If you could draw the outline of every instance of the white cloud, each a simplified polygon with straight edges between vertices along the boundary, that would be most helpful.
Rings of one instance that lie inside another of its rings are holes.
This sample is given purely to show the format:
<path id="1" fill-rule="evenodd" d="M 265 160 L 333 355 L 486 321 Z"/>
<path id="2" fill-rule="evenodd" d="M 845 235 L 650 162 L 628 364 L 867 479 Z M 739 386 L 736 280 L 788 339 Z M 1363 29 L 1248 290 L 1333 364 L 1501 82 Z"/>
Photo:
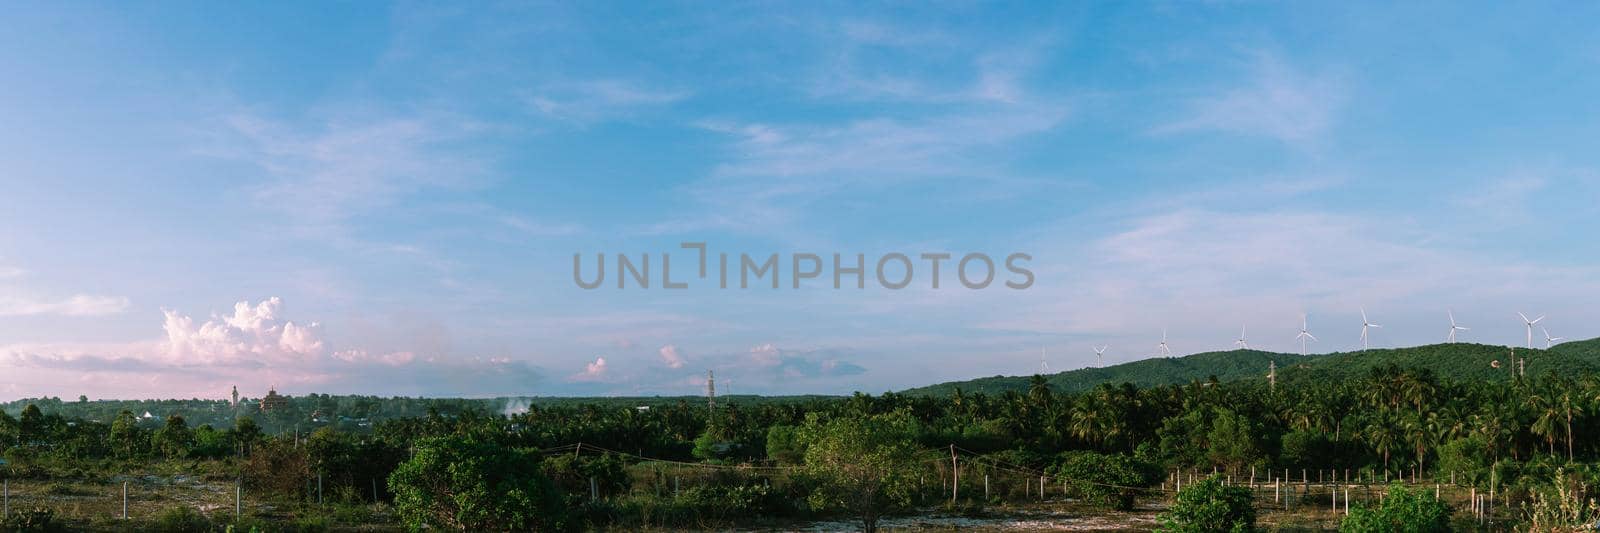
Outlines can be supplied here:
<path id="1" fill-rule="evenodd" d="M 604 357 L 597 357 L 594 361 L 586 364 L 583 371 L 570 377 L 570 381 L 601 381 L 610 377 L 608 374 L 608 363 Z"/>
<path id="2" fill-rule="evenodd" d="M 166 355 L 170 360 L 187 364 L 235 363 L 248 360 L 266 364 L 296 364 L 313 360 L 323 355 L 324 344 L 320 337 L 320 325 L 316 323 L 300 324 L 278 318 L 282 307 L 281 299 L 274 297 L 252 306 L 247 302 L 237 302 L 232 315 L 218 316 L 199 324 L 189 317 L 172 310 L 163 310 L 165 317 L 164 328 L 167 334 Z"/>
<path id="3" fill-rule="evenodd" d="M 79 294 L 65 299 L 57 300 L 44 300 L 28 298 L 20 296 L 0 296 L 0 316 L 56 315 L 82 317 L 107 315 L 121 313 L 129 307 L 130 303 L 126 297 L 114 297 Z"/>
<path id="4" fill-rule="evenodd" d="M 1243 85 L 1192 101 L 1187 116 L 1155 128 L 1158 133 L 1212 131 L 1265 136 L 1289 143 L 1303 143 L 1316 140 L 1335 124 L 1337 111 L 1344 101 L 1346 94 L 1345 84 L 1339 76 L 1328 72 L 1308 73 L 1297 71 L 1273 56 L 1262 54 L 1257 57 L 1250 76 Z"/>
<path id="5" fill-rule="evenodd" d="M 671 368 L 676 369 L 681 368 L 687 363 L 681 355 L 675 345 L 667 345 L 661 347 L 658 352 L 664 364 Z"/>

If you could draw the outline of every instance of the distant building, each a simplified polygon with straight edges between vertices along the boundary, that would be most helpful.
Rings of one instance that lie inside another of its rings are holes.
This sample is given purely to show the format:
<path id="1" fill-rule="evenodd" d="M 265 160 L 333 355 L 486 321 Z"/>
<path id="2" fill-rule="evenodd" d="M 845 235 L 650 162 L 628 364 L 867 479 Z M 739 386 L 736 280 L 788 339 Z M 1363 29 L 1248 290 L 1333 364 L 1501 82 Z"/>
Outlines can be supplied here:
<path id="1" fill-rule="evenodd" d="M 264 412 L 269 412 L 274 410 L 287 408 L 289 400 L 287 396 L 280 395 L 273 389 L 269 388 L 269 393 L 260 400 L 260 409 Z"/>

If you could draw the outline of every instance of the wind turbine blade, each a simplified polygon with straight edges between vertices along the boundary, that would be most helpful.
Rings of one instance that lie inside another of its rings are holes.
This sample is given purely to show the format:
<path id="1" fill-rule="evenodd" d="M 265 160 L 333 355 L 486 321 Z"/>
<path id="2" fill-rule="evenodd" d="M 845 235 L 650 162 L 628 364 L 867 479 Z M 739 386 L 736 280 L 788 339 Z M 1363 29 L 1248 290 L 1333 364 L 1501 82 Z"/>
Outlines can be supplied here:
<path id="1" fill-rule="evenodd" d="M 1524 322 L 1528 322 L 1528 317 L 1527 319 L 1526 315 L 1519 311 L 1517 314 L 1521 317 Z"/>
<path id="2" fill-rule="evenodd" d="M 1363 306 L 1363 308 L 1360 309 L 1362 318 L 1364 323 L 1368 322 L 1368 319 Z"/>
<path id="3" fill-rule="evenodd" d="M 1308 333 L 1305 335 L 1311 339 L 1309 340 L 1315 341 L 1319 340 L 1314 336 Z"/>
<path id="4" fill-rule="evenodd" d="M 1537 318 L 1533 320 L 1530 324 L 1536 324 L 1545 318 L 1545 317 L 1546 316 L 1542 315 Z"/>

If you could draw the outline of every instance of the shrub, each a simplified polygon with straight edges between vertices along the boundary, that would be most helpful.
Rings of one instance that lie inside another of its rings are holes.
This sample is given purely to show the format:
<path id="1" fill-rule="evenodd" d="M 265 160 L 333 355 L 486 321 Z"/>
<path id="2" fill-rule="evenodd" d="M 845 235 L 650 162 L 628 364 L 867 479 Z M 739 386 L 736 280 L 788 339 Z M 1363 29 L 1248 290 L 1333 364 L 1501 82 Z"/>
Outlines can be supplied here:
<path id="1" fill-rule="evenodd" d="M 1172 508 L 1158 517 L 1161 524 L 1157 531 L 1180 533 L 1247 532 L 1255 529 L 1256 514 L 1249 488 L 1223 485 L 1220 476 L 1212 476 L 1181 490 Z"/>
<path id="2" fill-rule="evenodd" d="M 545 531 L 566 529 L 574 526 L 566 521 L 566 501 L 540 469 L 540 456 L 536 450 L 514 449 L 468 436 L 427 439 L 419 442 L 415 455 L 392 473 L 389 482 L 398 514 L 413 529 L 432 527 L 478 531 Z"/>
<path id="3" fill-rule="evenodd" d="M 191 508 L 180 506 L 166 510 L 157 516 L 151 530 L 166 533 L 186 533 L 205 532 L 210 530 L 212 525 L 204 515 Z"/>
<path id="4" fill-rule="evenodd" d="M 0 531 L 4 531 L 20 533 L 48 533 L 63 532 L 67 530 L 64 524 L 57 520 L 52 510 L 39 508 L 29 510 L 15 511 L 9 516 L 0 522 Z"/>
<path id="5" fill-rule="evenodd" d="M 1425 491 L 1411 491 L 1396 483 L 1389 488 L 1386 496 L 1378 507 L 1355 506 L 1340 525 L 1340 531 L 1351 533 L 1384 532 L 1407 533 L 1430 533 L 1450 531 L 1449 522 L 1450 508 Z"/>

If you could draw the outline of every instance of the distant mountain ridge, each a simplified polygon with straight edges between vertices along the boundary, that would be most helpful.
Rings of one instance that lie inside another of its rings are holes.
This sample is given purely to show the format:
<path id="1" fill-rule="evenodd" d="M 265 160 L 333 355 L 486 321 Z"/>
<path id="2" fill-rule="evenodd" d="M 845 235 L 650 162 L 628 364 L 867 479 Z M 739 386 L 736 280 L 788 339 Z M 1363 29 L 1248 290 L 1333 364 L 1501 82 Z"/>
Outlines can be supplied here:
<path id="1" fill-rule="evenodd" d="M 1503 379 L 1510 378 L 1512 347 L 1466 343 L 1452 343 L 1366 351 L 1300 355 L 1252 350 L 1235 350 L 1198 353 L 1180 357 L 1146 359 L 1104 367 L 1093 367 L 1061 372 L 1045 376 L 1056 391 L 1081 392 L 1103 383 L 1120 384 L 1126 382 L 1142 387 L 1203 381 L 1215 376 L 1219 381 L 1258 380 L 1264 383 L 1271 364 L 1276 361 L 1279 384 L 1289 384 L 1306 380 L 1343 380 L 1365 375 L 1371 367 L 1392 364 L 1405 367 L 1430 369 L 1438 377 L 1457 381 Z M 1518 359 L 1526 359 L 1526 375 L 1539 376 L 1551 371 L 1574 377 L 1585 372 L 1600 372 L 1600 338 L 1559 344 L 1547 349 L 1515 348 Z M 994 376 L 931 385 L 905 390 L 904 394 L 941 396 L 951 394 L 958 388 L 967 393 L 1001 394 L 1009 390 L 1025 392 L 1032 376 Z M 1493 361 L 1500 361 L 1500 369 L 1493 366 Z"/>

